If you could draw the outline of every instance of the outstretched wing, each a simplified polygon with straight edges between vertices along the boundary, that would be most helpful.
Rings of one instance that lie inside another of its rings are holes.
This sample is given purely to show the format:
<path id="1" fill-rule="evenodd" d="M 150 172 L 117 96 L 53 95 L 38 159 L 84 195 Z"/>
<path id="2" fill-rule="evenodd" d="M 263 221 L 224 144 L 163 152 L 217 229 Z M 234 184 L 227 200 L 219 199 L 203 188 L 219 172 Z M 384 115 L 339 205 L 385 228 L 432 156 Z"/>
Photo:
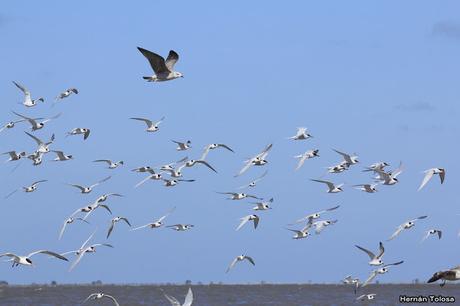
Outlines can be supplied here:
<path id="1" fill-rule="evenodd" d="M 146 57 L 155 73 L 156 74 L 168 73 L 170 71 L 166 65 L 163 57 L 159 55 L 148 50 L 144 49 L 140 47 L 137 47 L 140 52 Z"/>
<path id="2" fill-rule="evenodd" d="M 179 56 L 174 50 L 170 50 L 167 58 L 165 62 L 165 65 L 169 71 L 173 71 L 174 67 L 174 66 L 177 62 L 179 60 Z"/>
<path id="3" fill-rule="evenodd" d="M 189 288 L 187 294 L 185 298 L 184 304 L 181 306 L 192 306 L 193 300 L 194 296 L 193 298 L 193 293 L 191 289 L 192 288 Z"/>
<path id="4" fill-rule="evenodd" d="M 430 170 L 426 171 L 426 173 L 422 182 L 419 188 L 418 187 L 418 191 L 419 191 L 430 181 L 434 174 L 434 172 L 431 168 Z"/>

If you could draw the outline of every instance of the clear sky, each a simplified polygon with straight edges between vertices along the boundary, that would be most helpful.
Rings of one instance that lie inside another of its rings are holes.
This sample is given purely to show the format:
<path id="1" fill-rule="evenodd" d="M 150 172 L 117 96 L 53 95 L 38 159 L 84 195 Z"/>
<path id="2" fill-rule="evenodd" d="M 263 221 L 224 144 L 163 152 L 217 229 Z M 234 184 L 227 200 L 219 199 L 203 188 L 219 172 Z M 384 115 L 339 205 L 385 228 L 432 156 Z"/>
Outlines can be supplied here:
<path id="1" fill-rule="evenodd" d="M 425 214 L 430 216 L 393 241 L 386 243 L 385 262 L 406 261 L 378 279 L 382 282 L 409 282 L 416 278 L 426 281 L 435 271 L 460 264 L 458 253 L 460 218 L 455 186 L 458 179 L 459 90 L 460 6 L 456 1 L 433 2 L 429 1 L 341 1 L 245 2 L 186 1 L 173 5 L 167 1 L 137 1 L 126 5 L 103 1 L 61 2 L 4 2 L 0 14 L 1 59 L 0 90 L 2 102 L 1 123 L 14 119 L 13 110 L 38 118 L 64 114 L 35 135 L 47 139 L 56 132 L 54 148 L 75 156 L 75 160 L 63 163 L 47 162 L 36 168 L 27 160 L 11 173 L 14 163 L 1 164 L 1 195 L 40 179 L 49 179 L 33 194 L 18 193 L 2 203 L 0 251 L 23 254 L 43 248 L 61 252 L 75 249 L 98 227 L 95 242 L 104 242 L 110 216 L 104 211 L 97 211 L 88 219 L 92 225 L 72 224 L 61 241 L 56 240 L 61 224 L 74 210 L 89 203 L 105 192 L 119 192 L 126 196 L 107 201 L 115 215 L 126 216 L 133 225 L 141 225 L 159 217 L 174 206 L 178 207 L 165 223 L 192 223 L 196 227 L 187 233 L 165 229 L 130 232 L 120 223 L 109 240 L 115 249 L 99 248 L 96 254 L 88 254 L 71 274 L 65 262 L 36 257 L 37 268 L 13 268 L 7 263 L 0 264 L 0 278 L 13 283 L 48 282 L 52 280 L 68 283 L 83 282 L 146 283 L 195 281 L 236 283 L 259 282 L 336 282 L 349 274 L 365 279 L 371 270 L 366 255 L 354 247 L 355 243 L 374 251 L 404 221 Z M 207 143 L 222 142 L 232 147 L 236 153 L 215 150 L 209 154 L 209 161 L 218 171 L 218 175 L 203 167 L 187 169 L 185 177 L 198 180 L 167 189 L 158 182 L 149 182 L 136 190 L 133 186 L 145 176 L 128 171 L 142 165 L 159 165 L 186 156 L 176 151 L 171 139 L 192 141 L 193 149 L 186 155 L 197 158 Z M 214 191 L 231 191 L 261 174 L 266 169 L 270 172 L 252 193 L 265 198 L 274 197 L 273 211 L 260 212 L 261 221 L 256 232 L 249 227 L 235 231 L 239 218 L 252 212 L 247 201 L 229 201 Z M 137 45 L 166 56 L 171 48 L 181 55 L 176 67 L 186 78 L 164 83 L 146 83 L 141 77 L 153 73 Z M 381 186 L 377 194 L 365 194 L 349 186 L 372 181 L 369 175 L 361 172 L 363 166 L 382 160 L 396 167 L 401 160 L 406 167 L 397 186 Z M 319 235 L 295 242 L 284 226 L 300 217 L 339 204 L 341 208 L 323 216 L 340 221 Z M 361 163 L 345 173 L 323 177 L 346 185 L 343 194 L 325 194 L 326 187 L 308 180 L 323 175 L 326 167 L 341 161 L 332 148 L 359 154 Z M 24 124 L 0 134 L 0 151 L 35 149 L 35 143 L 22 132 L 29 128 Z M 234 176 L 246 158 L 258 153 L 267 143 L 274 143 L 266 168 L 254 168 L 235 180 Z M 29 110 L 18 104 L 23 99 L 13 80 L 28 86 L 34 96 L 44 96 L 47 102 Z M 425 169 L 445 166 L 448 175 L 442 187 L 436 178 L 417 193 Z M 82 195 L 64 183 L 89 184 L 109 175 L 114 177 L 89 195 Z M 158 133 L 147 134 L 142 123 L 127 119 L 131 117 L 166 118 Z M 302 169 L 294 173 L 296 163 L 293 156 L 314 148 L 320 149 L 321 158 L 307 161 Z M 253 256 L 256 267 L 243 264 L 225 275 L 228 263 L 241 252 Z M 77 87 L 81 92 L 51 109 L 52 98 L 68 87 Z M 307 126 L 315 138 L 302 142 L 288 141 L 299 126 Z M 65 132 L 76 127 L 90 127 L 93 133 L 86 142 L 79 137 L 65 137 Z M 125 166 L 112 171 L 90 161 L 106 158 L 125 161 Z M 425 230 L 438 227 L 444 231 L 443 239 L 420 242 Z"/>

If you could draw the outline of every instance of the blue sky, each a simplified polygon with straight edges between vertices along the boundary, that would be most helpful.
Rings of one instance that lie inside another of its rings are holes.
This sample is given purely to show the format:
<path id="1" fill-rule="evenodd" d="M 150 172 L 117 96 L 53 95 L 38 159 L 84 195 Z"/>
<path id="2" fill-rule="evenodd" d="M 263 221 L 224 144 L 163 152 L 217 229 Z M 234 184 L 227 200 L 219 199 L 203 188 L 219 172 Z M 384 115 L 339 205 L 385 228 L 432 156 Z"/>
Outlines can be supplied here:
<path id="1" fill-rule="evenodd" d="M 90 217 L 91 225 L 77 224 L 69 227 L 62 241 L 56 240 L 62 221 L 77 208 L 85 205 L 104 192 L 120 192 L 126 197 L 108 201 L 115 215 L 124 215 L 136 226 L 161 216 L 175 205 L 176 209 L 166 223 L 192 223 L 197 227 L 181 234 L 167 229 L 130 232 L 121 223 L 109 241 L 116 247 L 88 255 L 71 274 L 66 263 L 36 257 L 37 268 L 12 269 L 8 263 L 0 264 L 1 278 L 13 283 L 50 282 L 78 283 L 98 280 L 115 283 L 146 283 L 195 281 L 236 283 L 259 282 L 336 282 L 349 273 L 364 279 L 371 270 L 366 255 L 354 247 L 354 243 L 373 250 L 404 221 L 425 214 L 430 217 L 387 244 L 386 262 L 406 260 L 378 280 L 382 282 L 409 282 L 416 278 L 426 280 L 435 271 L 459 264 L 456 254 L 460 222 L 455 187 L 458 166 L 458 83 L 460 36 L 459 4 L 454 1 L 435 3 L 424 1 L 393 1 L 377 4 L 364 1 L 318 3 L 299 1 L 288 4 L 247 2 L 217 3 L 213 1 L 184 2 L 173 6 L 167 2 L 139 1 L 129 5 L 88 1 L 76 4 L 31 2 L 3 4 L 0 14 L 1 59 L 0 89 L 3 107 L 0 122 L 14 119 L 11 110 L 39 118 L 64 113 L 36 135 L 45 139 L 56 132 L 55 148 L 74 155 L 74 161 L 33 167 L 27 160 L 12 174 L 13 164 L 2 164 L 1 194 L 5 194 L 38 179 L 49 179 L 33 194 L 18 193 L 3 202 L 0 252 L 9 251 L 23 254 L 42 248 L 63 252 L 76 248 L 98 227 L 95 242 L 104 242 L 110 216 L 101 210 Z M 153 181 L 135 190 L 133 186 L 145 176 L 128 171 L 140 165 L 156 165 L 180 159 L 184 154 L 177 153 L 171 139 L 192 141 L 194 148 L 186 155 L 199 158 L 203 145 L 214 142 L 225 142 L 237 152 L 212 151 L 208 161 L 218 169 L 218 174 L 197 166 L 185 175 L 198 181 L 168 189 Z M 250 203 L 229 201 L 213 191 L 231 191 L 261 174 L 266 169 L 270 172 L 253 192 L 261 197 L 275 197 L 274 210 L 260 213 L 260 228 L 235 231 L 239 218 L 252 212 Z M 176 67 L 186 78 L 159 84 L 146 83 L 141 77 L 152 72 L 145 58 L 136 50 L 137 45 L 164 55 L 172 48 L 181 55 Z M 377 194 L 363 194 L 348 185 L 369 182 L 371 177 L 361 172 L 362 167 L 382 159 L 396 166 L 402 160 L 406 168 L 397 186 L 382 186 Z M 298 217 L 339 204 L 340 209 L 326 216 L 340 221 L 320 235 L 296 242 L 284 227 Z M 325 194 L 324 187 L 308 180 L 323 175 L 326 167 L 341 161 L 332 148 L 359 154 L 361 163 L 346 173 L 324 177 L 348 184 L 342 194 Z M 0 151 L 35 149 L 35 143 L 24 134 L 25 124 L 0 134 Z M 252 169 L 238 179 L 233 178 L 245 159 L 259 152 L 268 142 L 275 144 L 265 169 Z M 435 180 L 420 192 L 416 192 L 423 170 L 433 167 L 445 167 L 448 175 L 443 187 Z M 33 95 L 46 97 L 46 103 L 30 110 L 16 104 L 23 98 L 11 80 L 27 85 Z M 114 177 L 89 195 L 81 195 L 63 183 L 91 183 L 109 175 Z M 127 119 L 138 116 L 156 119 L 167 116 L 158 133 L 145 134 L 143 124 Z M 314 147 L 320 149 L 321 158 L 307 161 L 304 167 L 296 173 L 294 156 Z M 242 265 L 225 275 L 230 260 L 242 253 L 253 256 L 257 267 Z M 50 109 L 52 98 L 68 87 L 77 87 L 81 93 Z M 123 159 L 125 166 L 112 172 L 90 161 L 102 158 Z M 299 125 L 308 127 L 314 138 L 304 142 L 287 141 Z M 90 127 L 93 132 L 88 140 L 64 136 L 65 132 L 75 127 Z M 444 239 L 419 243 L 424 231 L 434 227 L 444 230 Z"/>

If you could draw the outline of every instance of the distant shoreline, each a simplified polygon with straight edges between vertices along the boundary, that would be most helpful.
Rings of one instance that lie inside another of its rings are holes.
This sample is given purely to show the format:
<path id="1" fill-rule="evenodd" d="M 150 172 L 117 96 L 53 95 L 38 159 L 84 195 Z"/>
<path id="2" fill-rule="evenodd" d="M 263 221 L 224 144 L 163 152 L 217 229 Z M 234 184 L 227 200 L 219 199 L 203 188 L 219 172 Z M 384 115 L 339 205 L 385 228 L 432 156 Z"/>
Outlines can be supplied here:
<path id="1" fill-rule="evenodd" d="M 195 287 L 200 286 L 204 287 L 211 286 L 292 286 L 315 287 L 321 286 L 342 287 L 346 287 L 351 285 L 335 283 L 337 284 L 329 283 L 245 283 L 247 284 L 239 283 L 191 283 L 189 284 L 181 283 L 128 283 L 124 284 L 120 283 L 87 283 L 73 284 L 69 283 L 53 284 L 48 283 L 44 284 L 32 283 L 34 284 L 8 284 L 0 285 L 0 288 L 11 287 L 88 287 L 154 287 L 171 286 L 178 287 L 182 286 L 187 287 L 191 286 Z M 371 284 L 367 287 L 396 286 L 425 287 L 438 287 L 440 284 L 414 283 L 382 283 L 378 284 Z M 460 286 L 460 283 L 449 283 L 448 287 L 456 286 Z"/>

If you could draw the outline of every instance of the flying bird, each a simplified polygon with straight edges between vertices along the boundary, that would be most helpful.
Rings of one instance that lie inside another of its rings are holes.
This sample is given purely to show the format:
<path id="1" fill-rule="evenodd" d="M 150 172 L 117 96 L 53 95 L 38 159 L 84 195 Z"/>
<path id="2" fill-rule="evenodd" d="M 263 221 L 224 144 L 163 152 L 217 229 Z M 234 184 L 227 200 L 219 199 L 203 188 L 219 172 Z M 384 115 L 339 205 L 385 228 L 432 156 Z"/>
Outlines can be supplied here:
<path id="1" fill-rule="evenodd" d="M 301 168 L 307 159 L 310 159 L 315 157 L 319 157 L 319 150 L 317 149 L 313 149 L 315 150 L 309 150 L 302 154 L 294 156 L 294 158 L 299 159 L 298 163 L 295 169 L 296 171 Z"/>
<path id="2" fill-rule="evenodd" d="M 357 184 L 359 185 L 354 185 L 352 186 L 356 189 L 369 193 L 374 193 L 378 191 L 376 187 L 379 184 Z"/>
<path id="3" fill-rule="evenodd" d="M 252 158 L 245 161 L 245 165 L 235 177 L 242 175 L 245 172 L 252 166 L 262 166 L 268 163 L 266 159 L 267 156 L 273 145 L 269 144 L 263 151 Z"/>
<path id="4" fill-rule="evenodd" d="M 162 225 L 163 227 L 163 220 L 171 214 L 175 209 L 175 207 L 172 209 L 166 214 L 157 220 L 155 221 L 141 226 L 131 229 L 131 231 L 133 231 L 144 228 L 148 227 L 152 229 L 161 227 Z"/>
<path id="5" fill-rule="evenodd" d="M 88 296 L 82 303 L 83 304 L 90 300 L 96 300 L 104 298 L 111 300 L 115 306 L 120 306 L 120 305 L 116 299 L 112 296 L 101 292 L 102 293 L 93 293 Z"/>
<path id="6" fill-rule="evenodd" d="M 75 88 L 69 88 L 59 94 L 55 99 L 55 103 L 56 102 L 59 100 L 61 100 L 68 97 L 73 94 L 77 94 L 79 93 L 77 89 Z"/>
<path id="7" fill-rule="evenodd" d="M 88 194 L 92 192 L 93 188 L 105 182 L 111 178 L 111 176 L 109 176 L 89 186 L 84 186 L 76 184 L 68 184 L 68 185 L 76 188 L 79 189 L 82 194 Z"/>
<path id="8" fill-rule="evenodd" d="M 12 121 L 8 122 L 1 127 L 0 128 L 0 132 L 1 132 L 6 129 L 10 129 L 14 128 L 17 123 L 24 122 L 25 120 L 26 119 L 22 119 L 20 120 Z"/>
<path id="9" fill-rule="evenodd" d="M 30 91 L 26 88 L 18 83 L 13 81 L 14 85 L 20 89 L 22 91 L 24 95 L 24 99 L 22 103 L 24 106 L 28 107 L 32 107 L 36 105 L 38 101 L 43 102 L 44 102 L 44 99 L 41 97 L 37 99 L 33 99 L 32 100 Z"/>
<path id="10" fill-rule="evenodd" d="M 104 162 L 108 164 L 108 169 L 114 169 L 124 164 L 124 162 L 122 161 L 114 162 L 110 160 L 102 159 L 100 160 L 95 160 L 92 162 Z"/>
<path id="11" fill-rule="evenodd" d="M 257 215 L 253 214 L 252 215 L 248 215 L 242 218 L 240 218 L 240 223 L 236 229 L 236 231 L 237 231 L 243 227 L 247 222 L 252 221 L 253 221 L 254 229 L 256 229 L 260 220 L 260 219 Z"/>
<path id="12" fill-rule="evenodd" d="M 432 168 L 425 171 L 424 170 L 425 175 L 423 180 L 418 190 L 419 191 L 428 183 L 435 174 L 439 175 L 440 181 L 442 185 L 443 183 L 445 178 L 445 174 L 446 172 L 444 168 Z"/>
<path id="13" fill-rule="evenodd" d="M 227 269 L 226 272 L 227 273 L 234 267 L 236 263 L 246 260 L 252 264 L 254 266 L 255 266 L 255 262 L 254 261 L 251 257 L 244 255 L 239 255 L 233 260 Z"/>
<path id="14" fill-rule="evenodd" d="M 335 184 L 329 181 L 320 180 L 316 179 L 310 179 L 313 181 L 326 184 L 328 187 L 327 193 L 338 193 L 343 191 L 342 187 L 344 184 L 335 185 Z"/>
<path id="15" fill-rule="evenodd" d="M 31 185 L 23 187 L 22 188 L 24 192 L 29 193 L 33 192 L 36 190 L 37 190 L 39 184 L 43 182 L 47 182 L 47 180 L 40 180 L 32 183 Z M 6 196 L 5 195 L 5 199 L 9 198 L 11 196 L 19 190 L 20 189 L 17 189 L 13 191 Z"/>
<path id="16" fill-rule="evenodd" d="M 343 158 L 344 162 L 345 163 L 349 166 L 359 163 L 358 158 L 358 156 L 354 155 L 350 155 L 346 153 L 339 151 L 335 149 L 333 149 L 336 153 L 340 154 Z"/>
<path id="17" fill-rule="evenodd" d="M 41 250 L 33 252 L 32 252 L 27 255 L 23 256 L 21 256 L 11 253 L 6 253 L 0 254 L 0 257 L 7 257 L 12 258 L 9 260 L 13 262 L 13 267 L 21 265 L 29 266 L 33 266 L 33 261 L 32 263 L 31 257 L 37 254 L 44 254 L 61 260 L 68 261 L 68 259 L 61 255 L 51 251 L 45 250 Z"/>
<path id="18" fill-rule="evenodd" d="M 56 155 L 57 157 L 53 160 L 56 161 L 67 161 L 73 159 L 73 155 L 65 155 L 63 151 L 53 150 L 51 151 L 57 154 Z"/>
<path id="19" fill-rule="evenodd" d="M 366 294 L 360 295 L 360 296 L 356 298 L 356 300 L 361 301 L 371 301 L 375 299 L 376 295 L 377 294 L 372 293 L 370 294 Z"/>
<path id="20" fill-rule="evenodd" d="M 135 117 L 129 119 L 135 120 L 142 121 L 146 123 L 147 127 L 146 131 L 149 132 L 156 132 L 159 130 L 159 126 L 163 121 L 165 118 L 166 117 L 162 117 L 159 121 L 154 123 L 154 122 L 149 119 Z"/>
<path id="21" fill-rule="evenodd" d="M 67 136 L 79 135 L 83 135 L 83 139 L 86 140 L 89 136 L 91 132 L 92 131 L 88 128 L 75 128 L 68 132 L 67 131 Z"/>
<path id="22" fill-rule="evenodd" d="M 179 56 L 174 50 L 170 50 L 168 56 L 166 60 L 161 56 L 148 50 L 144 49 L 140 47 L 137 47 L 140 52 L 146 57 L 150 64 L 155 74 L 152 76 L 145 76 L 142 78 L 150 82 L 156 82 L 167 81 L 183 77 L 182 73 L 174 71 L 174 67 L 179 58 Z"/>
<path id="23" fill-rule="evenodd" d="M 7 154 L 11 157 L 5 162 L 12 161 L 17 161 L 19 160 L 26 155 L 26 152 L 22 152 L 10 151 L 8 152 L 2 153 L 2 155 L 5 155 Z"/>
<path id="24" fill-rule="evenodd" d="M 384 254 L 385 250 L 382 242 L 380 242 L 379 245 L 379 252 L 377 255 L 370 251 L 364 248 L 357 245 L 354 246 L 356 247 L 367 254 L 369 257 L 371 261 L 370 260 L 369 265 L 375 266 L 379 266 L 384 264 L 382 258 Z"/>
<path id="25" fill-rule="evenodd" d="M 170 228 L 176 231 L 186 231 L 191 229 L 195 226 L 191 224 L 173 224 L 175 225 L 170 225 L 165 227 Z"/>
<path id="26" fill-rule="evenodd" d="M 387 267 L 399 265 L 403 263 L 405 261 L 400 261 L 398 262 L 397 262 L 385 265 L 379 269 L 373 270 L 368 278 L 361 286 L 361 287 L 365 287 L 366 286 L 370 283 L 380 274 L 384 274 L 388 272 L 389 270 L 389 268 Z"/>
<path id="27" fill-rule="evenodd" d="M 293 136 L 288 138 L 288 139 L 297 140 L 305 140 L 309 138 L 310 138 L 314 137 L 307 132 L 307 128 L 303 127 L 298 127 L 297 130 L 296 135 Z"/>
<path id="28" fill-rule="evenodd" d="M 263 199 L 256 197 L 256 196 L 244 193 L 228 192 L 216 192 L 220 194 L 230 195 L 231 197 L 226 199 L 233 200 L 241 200 L 247 198 L 253 198 L 259 200 L 263 200 Z"/>
<path id="29" fill-rule="evenodd" d="M 399 182 L 397 178 L 403 171 L 403 166 L 401 161 L 400 164 L 398 168 L 388 173 L 383 170 L 376 170 L 374 171 L 378 174 L 377 180 L 382 182 L 385 185 L 394 185 Z"/>
<path id="30" fill-rule="evenodd" d="M 427 231 L 426 232 L 424 237 L 423 237 L 421 242 L 422 242 L 428 238 L 429 236 L 433 235 L 437 235 L 439 240 L 440 239 L 442 238 L 442 231 L 437 229 L 431 229 Z"/>
<path id="31" fill-rule="evenodd" d="M 115 224 L 119 222 L 120 221 L 124 221 L 127 225 L 131 227 L 131 225 L 128 219 L 124 217 L 123 217 L 118 216 L 111 219 L 111 224 L 108 230 L 107 236 L 106 238 L 108 239 L 114 229 Z"/>
<path id="32" fill-rule="evenodd" d="M 228 145 L 221 143 L 213 143 L 206 146 L 205 147 L 202 155 L 200 159 L 203 160 L 205 160 L 210 150 L 214 150 L 218 148 L 223 148 L 233 153 L 234 153 L 233 149 L 231 149 Z"/>
<path id="33" fill-rule="evenodd" d="M 262 175 L 257 178 L 253 180 L 249 183 L 245 185 L 238 187 L 238 189 L 251 188 L 256 187 L 257 183 L 259 182 L 267 175 L 268 171 L 265 171 Z"/>
<path id="34" fill-rule="evenodd" d="M 33 118 L 27 117 L 18 113 L 13 111 L 14 114 L 22 118 L 26 121 L 28 121 L 31 125 L 31 131 L 33 132 L 42 129 L 45 125 L 45 123 L 58 118 L 62 115 L 62 113 L 58 113 L 58 114 L 52 117 L 45 119 L 42 121 L 38 121 L 36 120 L 41 120 L 44 118 Z"/>
<path id="35" fill-rule="evenodd" d="M 179 151 L 185 151 L 191 148 L 191 142 L 192 141 L 188 140 L 185 142 L 181 142 L 173 140 L 171 141 L 178 145 L 177 146 L 176 150 Z"/>
<path id="36" fill-rule="evenodd" d="M 58 239 L 60 240 L 62 237 L 64 233 L 67 226 L 68 225 L 73 223 L 77 220 L 89 224 L 89 222 L 88 222 L 82 218 L 76 218 L 68 217 L 64 222 L 61 228 Z"/>
<path id="37" fill-rule="evenodd" d="M 428 216 L 424 215 L 426 216 L 421 216 L 414 219 L 408 221 L 400 225 L 397 229 L 387 241 L 393 240 L 395 238 L 404 230 L 410 229 L 411 228 L 415 226 L 415 222 L 418 220 L 424 219 L 428 217 Z"/>
<path id="38" fill-rule="evenodd" d="M 341 206 L 339 205 L 332 207 L 321 211 L 310 214 L 298 220 L 291 224 L 289 225 L 292 225 L 306 221 L 307 221 L 307 224 L 312 224 L 313 222 L 313 220 L 320 218 L 323 213 L 333 211 L 339 208 Z"/>
<path id="39" fill-rule="evenodd" d="M 27 132 L 25 132 L 28 136 L 32 138 L 37 144 L 38 146 L 36 152 L 42 153 L 46 153 L 50 152 L 49 146 L 54 142 L 55 138 L 55 134 L 52 134 L 52 135 L 49 141 L 47 142 L 46 143 L 35 136 Z"/>
<path id="40" fill-rule="evenodd" d="M 174 297 L 166 294 L 164 293 L 165 298 L 171 303 L 171 306 L 192 306 L 193 300 L 193 293 L 190 287 L 187 292 L 184 303 L 182 304 Z"/>
<path id="41" fill-rule="evenodd" d="M 272 209 L 270 205 L 274 200 L 275 199 L 271 198 L 267 201 L 257 202 L 249 202 L 252 204 L 256 204 L 255 208 L 254 206 L 253 209 L 253 210 L 260 211 L 264 210 L 268 210 Z"/>
<path id="42" fill-rule="evenodd" d="M 448 281 L 453 281 L 460 280 L 460 266 L 458 266 L 447 270 L 441 271 L 434 273 L 432 277 L 426 282 L 430 283 L 435 282 L 438 280 L 443 280 L 443 281 L 440 285 L 441 287 L 445 286 L 447 280 Z"/>

